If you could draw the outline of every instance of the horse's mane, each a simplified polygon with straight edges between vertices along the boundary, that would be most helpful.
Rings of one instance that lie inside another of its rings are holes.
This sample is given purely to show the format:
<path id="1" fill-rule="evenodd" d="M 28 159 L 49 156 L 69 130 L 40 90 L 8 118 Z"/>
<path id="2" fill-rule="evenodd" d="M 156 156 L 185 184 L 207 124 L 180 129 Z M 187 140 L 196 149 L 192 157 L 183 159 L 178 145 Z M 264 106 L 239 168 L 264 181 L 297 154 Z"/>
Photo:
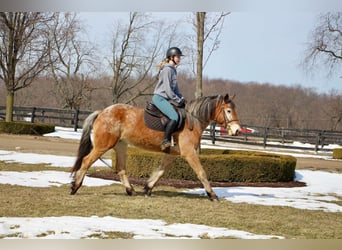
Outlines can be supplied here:
<path id="1" fill-rule="evenodd" d="M 216 105 L 217 101 L 220 101 L 224 98 L 220 95 L 215 95 L 217 96 L 212 96 L 202 97 L 195 99 L 191 101 L 186 105 L 187 117 L 188 122 L 190 121 L 197 120 L 198 122 L 203 123 L 209 121 L 213 115 L 213 113 L 215 110 Z"/>

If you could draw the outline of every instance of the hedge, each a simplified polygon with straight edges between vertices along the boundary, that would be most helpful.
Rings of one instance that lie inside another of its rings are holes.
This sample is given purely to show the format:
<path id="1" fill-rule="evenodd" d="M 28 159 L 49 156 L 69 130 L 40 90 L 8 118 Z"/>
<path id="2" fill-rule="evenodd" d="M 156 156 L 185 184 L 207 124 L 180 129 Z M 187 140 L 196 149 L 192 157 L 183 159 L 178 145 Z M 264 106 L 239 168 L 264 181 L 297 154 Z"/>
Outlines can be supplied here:
<path id="1" fill-rule="evenodd" d="M 336 159 L 342 159 L 342 148 L 337 148 L 333 149 L 333 158 Z"/>
<path id="2" fill-rule="evenodd" d="M 295 157 L 251 151 L 227 150 L 218 150 L 204 149 L 199 156 L 201 162 L 207 174 L 209 181 L 224 182 L 282 182 L 293 181 L 295 176 L 296 159 Z M 136 177 L 145 178 L 149 177 L 153 170 L 157 168 L 162 158 L 162 154 L 140 150 L 133 148 L 129 148 L 127 155 L 127 162 L 126 171 L 128 175 Z M 178 156 L 173 163 L 172 167 L 164 174 L 164 178 L 191 180 L 198 180 L 196 174 L 185 160 Z M 113 154 L 113 168 L 115 165 L 115 154 Z"/>
<path id="3" fill-rule="evenodd" d="M 1 120 L 0 125 L 0 133 L 22 134 L 29 134 L 42 135 L 46 133 L 50 133 L 55 131 L 55 125 L 51 124 L 32 123 L 26 122 L 2 122 Z"/>

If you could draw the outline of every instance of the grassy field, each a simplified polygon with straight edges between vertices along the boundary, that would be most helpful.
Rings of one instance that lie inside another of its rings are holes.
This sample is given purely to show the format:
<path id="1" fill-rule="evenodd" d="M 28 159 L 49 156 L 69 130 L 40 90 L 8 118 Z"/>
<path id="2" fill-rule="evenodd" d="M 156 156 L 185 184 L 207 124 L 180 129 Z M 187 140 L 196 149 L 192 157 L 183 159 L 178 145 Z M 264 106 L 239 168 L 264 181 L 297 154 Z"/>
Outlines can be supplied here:
<path id="1" fill-rule="evenodd" d="M 123 186 L 114 184 L 110 186 L 96 187 L 82 187 L 75 196 L 69 195 L 69 185 L 64 185 L 60 187 L 40 188 L 6 185 L 1 185 L 0 200 L 1 200 L 0 217 L 34 217 L 57 216 L 110 216 L 122 218 L 141 219 L 145 218 L 152 219 L 161 219 L 169 223 L 193 223 L 246 231 L 257 234 L 277 235 L 292 239 L 342 239 L 342 213 L 330 213 L 319 211 L 302 210 L 289 207 L 265 206 L 240 203 L 236 204 L 223 199 L 219 202 L 211 202 L 205 197 L 182 193 L 180 189 L 162 186 L 156 187 L 151 198 L 145 198 L 142 193 L 142 187 L 137 186 L 138 197 L 127 197 Z M 32 165 L 28 164 L 6 163 L 0 161 L 0 171 L 32 171 L 49 170 L 68 171 L 68 169 L 54 168 L 39 164 Z M 113 238 L 118 237 L 113 234 Z"/>

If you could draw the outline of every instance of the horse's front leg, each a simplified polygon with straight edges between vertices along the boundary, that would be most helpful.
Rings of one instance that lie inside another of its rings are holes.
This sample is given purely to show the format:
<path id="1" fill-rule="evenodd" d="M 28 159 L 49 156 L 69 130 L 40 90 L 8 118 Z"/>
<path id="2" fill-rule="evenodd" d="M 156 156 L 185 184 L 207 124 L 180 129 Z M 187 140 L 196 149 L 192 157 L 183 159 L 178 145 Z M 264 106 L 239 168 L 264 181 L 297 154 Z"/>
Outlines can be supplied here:
<path id="1" fill-rule="evenodd" d="M 127 148 L 127 144 L 124 142 L 120 141 L 114 148 L 114 150 L 116 153 L 116 168 L 118 173 L 120 177 L 121 183 L 125 186 L 126 190 L 126 193 L 130 196 L 134 196 L 137 194 L 136 193 L 133 187 L 130 183 L 126 174 L 126 166 Z"/>
<path id="2" fill-rule="evenodd" d="M 183 156 L 187 161 L 195 172 L 198 178 L 201 182 L 203 185 L 205 190 L 211 201 L 215 201 L 219 199 L 218 198 L 216 194 L 213 190 L 207 178 L 207 176 L 201 164 L 198 156 L 195 150 L 189 150 Z"/>
<path id="3" fill-rule="evenodd" d="M 164 154 L 161 163 L 157 169 L 152 173 L 146 184 L 144 188 L 144 191 L 146 196 L 150 196 L 152 192 L 152 190 L 155 185 L 162 176 L 166 170 L 170 168 L 172 162 L 174 161 L 175 157 L 174 155 L 166 154 Z"/>

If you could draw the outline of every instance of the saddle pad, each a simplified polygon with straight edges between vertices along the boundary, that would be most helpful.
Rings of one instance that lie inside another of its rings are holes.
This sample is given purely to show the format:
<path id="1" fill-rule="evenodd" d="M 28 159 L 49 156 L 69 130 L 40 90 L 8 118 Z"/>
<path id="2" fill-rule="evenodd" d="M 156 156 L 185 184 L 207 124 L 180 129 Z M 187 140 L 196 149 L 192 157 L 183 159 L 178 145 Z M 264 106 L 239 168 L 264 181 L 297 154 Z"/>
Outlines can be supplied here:
<path id="1" fill-rule="evenodd" d="M 165 131 L 165 126 L 162 124 L 161 119 L 162 118 L 158 117 L 152 115 L 145 110 L 144 113 L 144 121 L 146 126 L 151 129 L 161 131 Z"/>

